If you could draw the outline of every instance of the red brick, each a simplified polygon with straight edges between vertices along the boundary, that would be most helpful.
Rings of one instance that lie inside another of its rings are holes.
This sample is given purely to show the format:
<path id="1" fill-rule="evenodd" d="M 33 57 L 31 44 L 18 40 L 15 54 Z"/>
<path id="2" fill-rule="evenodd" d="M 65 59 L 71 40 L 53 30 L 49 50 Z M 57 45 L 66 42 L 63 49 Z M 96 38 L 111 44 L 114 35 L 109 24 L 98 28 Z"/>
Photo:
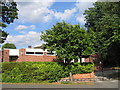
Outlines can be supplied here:
<path id="1" fill-rule="evenodd" d="M 84 74 L 74 74 L 73 77 L 75 79 L 88 78 L 94 78 L 94 72 L 90 73 Z"/>

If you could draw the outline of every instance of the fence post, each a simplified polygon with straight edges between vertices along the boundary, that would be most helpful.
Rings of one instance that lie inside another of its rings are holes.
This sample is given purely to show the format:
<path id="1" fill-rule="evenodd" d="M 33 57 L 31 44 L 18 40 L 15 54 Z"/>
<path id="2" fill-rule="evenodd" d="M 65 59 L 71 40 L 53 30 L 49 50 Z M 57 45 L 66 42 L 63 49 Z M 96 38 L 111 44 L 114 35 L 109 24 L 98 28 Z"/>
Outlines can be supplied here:
<path id="1" fill-rule="evenodd" d="M 73 79 L 71 71 L 70 74 L 70 81 L 73 82 Z"/>

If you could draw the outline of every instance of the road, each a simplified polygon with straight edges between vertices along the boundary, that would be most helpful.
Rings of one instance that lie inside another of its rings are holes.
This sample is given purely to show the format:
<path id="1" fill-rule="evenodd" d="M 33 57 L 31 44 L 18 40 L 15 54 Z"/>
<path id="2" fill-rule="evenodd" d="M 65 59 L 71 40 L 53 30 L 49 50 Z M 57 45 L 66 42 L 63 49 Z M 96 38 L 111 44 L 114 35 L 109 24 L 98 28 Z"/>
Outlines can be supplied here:
<path id="1" fill-rule="evenodd" d="M 119 90 L 117 89 L 113 89 L 115 88 L 119 88 L 118 82 L 119 84 L 118 80 L 112 80 L 110 81 L 102 81 L 96 82 L 92 85 L 62 85 L 64 84 L 60 85 L 55 85 L 57 84 L 50 85 L 36 84 L 2 84 L 2 88 L 4 88 L 1 90 L 4 90 L 6 87 L 6 90 L 9 90 L 7 89 L 12 90 L 17 90 L 18 89 L 19 90 L 21 89 L 19 88 L 25 88 L 23 89 L 27 90 L 28 87 L 29 89 L 32 88 L 40 88 L 36 90 L 48 89 L 51 90 L 49 89 L 54 90 L 60 90 L 58 89 L 62 90 L 65 89 L 66 90 L 70 89 L 71 90 L 79 90 L 80 88 L 85 90 L 89 89 L 88 90 L 96 89 L 103 90 L 105 89 L 106 90 L 106 89 L 111 90 Z M 16 89 L 12 89 L 15 88 L 16 88 Z"/>

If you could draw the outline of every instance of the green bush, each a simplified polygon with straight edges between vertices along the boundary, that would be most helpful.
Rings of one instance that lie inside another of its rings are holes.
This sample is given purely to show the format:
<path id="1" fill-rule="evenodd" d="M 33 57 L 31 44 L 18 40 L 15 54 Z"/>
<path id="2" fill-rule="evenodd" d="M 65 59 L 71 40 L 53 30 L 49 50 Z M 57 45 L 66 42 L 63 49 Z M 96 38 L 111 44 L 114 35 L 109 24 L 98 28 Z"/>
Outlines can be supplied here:
<path id="1" fill-rule="evenodd" d="M 3 63 L 2 64 L 2 82 L 10 82 L 14 83 L 25 82 L 38 82 L 45 81 L 54 82 L 61 79 L 61 78 L 68 77 L 70 72 L 72 72 L 72 74 L 81 73 L 87 73 L 92 72 L 94 68 L 94 64 L 92 63 L 82 63 L 84 64 L 76 63 L 72 63 L 66 66 L 63 64 L 62 64 L 55 62 L 5 62 Z"/>

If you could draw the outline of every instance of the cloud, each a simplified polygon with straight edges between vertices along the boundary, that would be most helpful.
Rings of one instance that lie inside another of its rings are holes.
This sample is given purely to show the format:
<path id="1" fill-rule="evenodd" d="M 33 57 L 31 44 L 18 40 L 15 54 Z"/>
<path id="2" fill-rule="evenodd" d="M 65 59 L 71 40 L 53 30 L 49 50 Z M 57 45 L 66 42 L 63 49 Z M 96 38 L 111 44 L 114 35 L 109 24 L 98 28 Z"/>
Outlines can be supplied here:
<path id="1" fill-rule="evenodd" d="M 86 11 L 84 10 L 86 10 L 91 7 L 93 7 L 93 3 L 97 0 L 90 0 L 92 1 L 88 0 L 77 0 L 76 3 L 76 7 L 78 10 L 78 12 L 81 12 L 77 15 L 76 20 L 77 21 L 81 24 L 81 23 L 84 24 L 85 24 L 85 17 L 84 19 L 85 15 L 82 14 Z"/>
<path id="2" fill-rule="evenodd" d="M 33 0 L 29 2 L 19 2 L 18 5 L 19 13 L 18 11 L 19 15 L 18 13 L 19 17 L 19 21 L 24 23 L 27 22 L 41 22 L 43 23 L 51 21 L 54 19 L 66 20 L 68 19 L 77 11 L 76 8 L 70 9 L 68 9 L 64 10 L 63 14 L 62 12 L 57 12 L 51 9 L 50 8 L 54 2 L 56 0 L 50 0 L 49 2 L 47 1 L 41 0 L 43 1 L 37 1 L 39 0 L 35 1 Z"/>
<path id="3" fill-rule="evenodd" d="M 32 45 L 33 46 L 44 42 L 40 41 L 40 33 L 35 32 L 33 31 L 29 31 L 29 32 L 22 35 L 18 35 L 14 36 L 13 35 L 9 35 L 6 41 L 4 42 L 7 43 L 13 43 L 18 47 L 27 47 L 28 45 Z M 32 41 L 31 42 L 31 40 L 32 40 Z"/>
<path id="4" fill-rule="evenodd" d="M 54 0 L 46 0 L 48 1 L 43 0 L 39 1 L 40 0 L 30 0 L 29 2 L 29 0 L 26 2 L 23 1 L 25 0 L 20 0 L 22 1 L 18 2 L 18 6 L 19 12 L 18 12 L 19 17 L 18 21 L 25 23 L 28 22 L 40 22 L 44 23 L 49 22 L 56 19 L 59 20 L 68 20 L 73 16 L 75 17 L 77 21 L 81 23 L 85 23 L 84 21 L 84 17 L 82 15 L 84 12 L 84 10 L 88 9 L 88 8 L 93 6 L 92 4 L 97 0 L 76 0 L 76 2 L 75 7 L 71 9 L 67 9 L 62 12 L 58 12 L 51 9 L 50 8 L 53 4 L 56 1 Z M 79 13 L 79 15 L 76 15 L 76 13 Z"/>
<path id="5" fill-rule="evenodd" d="M 30 25 L 32 26 L 27 26 L 33 30 L 34 28 L 35 30 L 35 25 Z"/>
<path id="6" fill-rule="evenodd" d="M 25 31 L 19 31 L 19 33 L 25 34 Z"/>
<path id="7" fill-rule="evenodd" d="M 28 27 L 24 25 L 20 25 L 14 29 L 19 30 L 27 29 Z"/>
<path id="8" fill-rule="evenodd" d="M 29 29 L 33 29 L 31 30 L 35 29 L 35 25 L 26 26 L 24 25 L 20 25 L 16 27 L 15 30 L 20 30 Z"/>
<path id="9" fill-rule="evenodd" d="M 84 15 L 81 15 L 75 19 L 78 21 L 81 25 L 81 23 L 84 24 L 85 22 L 85 20 Z"/>
<path id="10" fill-rule="evenodd" d="M 18 6 L 19 12 L 18 11 L 19 15 L 18 13 L 19 17 L 19 21 L 24 23 L 25 22 L 47 22 L 51 20 L 53 11 L 48 8 L 51 7 L 54 1 L 55 0 L 50 0 L 50 2 L 44 2 L 43 0 L 39 1 L 41 2 L 32 0 L 31 2 L 18 2 Z M 46 18 L 48 19 L 45 19 Z"/>
<path id="11" fill-rule="evenodd" d="M 96 2 L 98 0 L 76 0 L 76 2 Z"/>
<path id="12" fill-rule="evenodd" d="M 44 22 L 52 21 L 52 16 L 50 15 L 46 15 L 48 16 L 44 16 L 43 19 Z"/>
<path id="13" fill-rule="evenodd" d="M 43 2 L 47 3 L 48 2 L 53 2 L 57 0 L 13 0 L 16 2 L 33 2 L 31 3 L 35 2 L 38 3 L 39 2 Z"/>
<path id="14" fill-rule="evenodd" d="M 63 14 L 62 12 L 55 12 L 54 15 L 57 19 L 65 20 L 68 19 L 77 11 L 76 8 L 72 8 L 74 9 L 70 9 L 64 10 Z"/>

